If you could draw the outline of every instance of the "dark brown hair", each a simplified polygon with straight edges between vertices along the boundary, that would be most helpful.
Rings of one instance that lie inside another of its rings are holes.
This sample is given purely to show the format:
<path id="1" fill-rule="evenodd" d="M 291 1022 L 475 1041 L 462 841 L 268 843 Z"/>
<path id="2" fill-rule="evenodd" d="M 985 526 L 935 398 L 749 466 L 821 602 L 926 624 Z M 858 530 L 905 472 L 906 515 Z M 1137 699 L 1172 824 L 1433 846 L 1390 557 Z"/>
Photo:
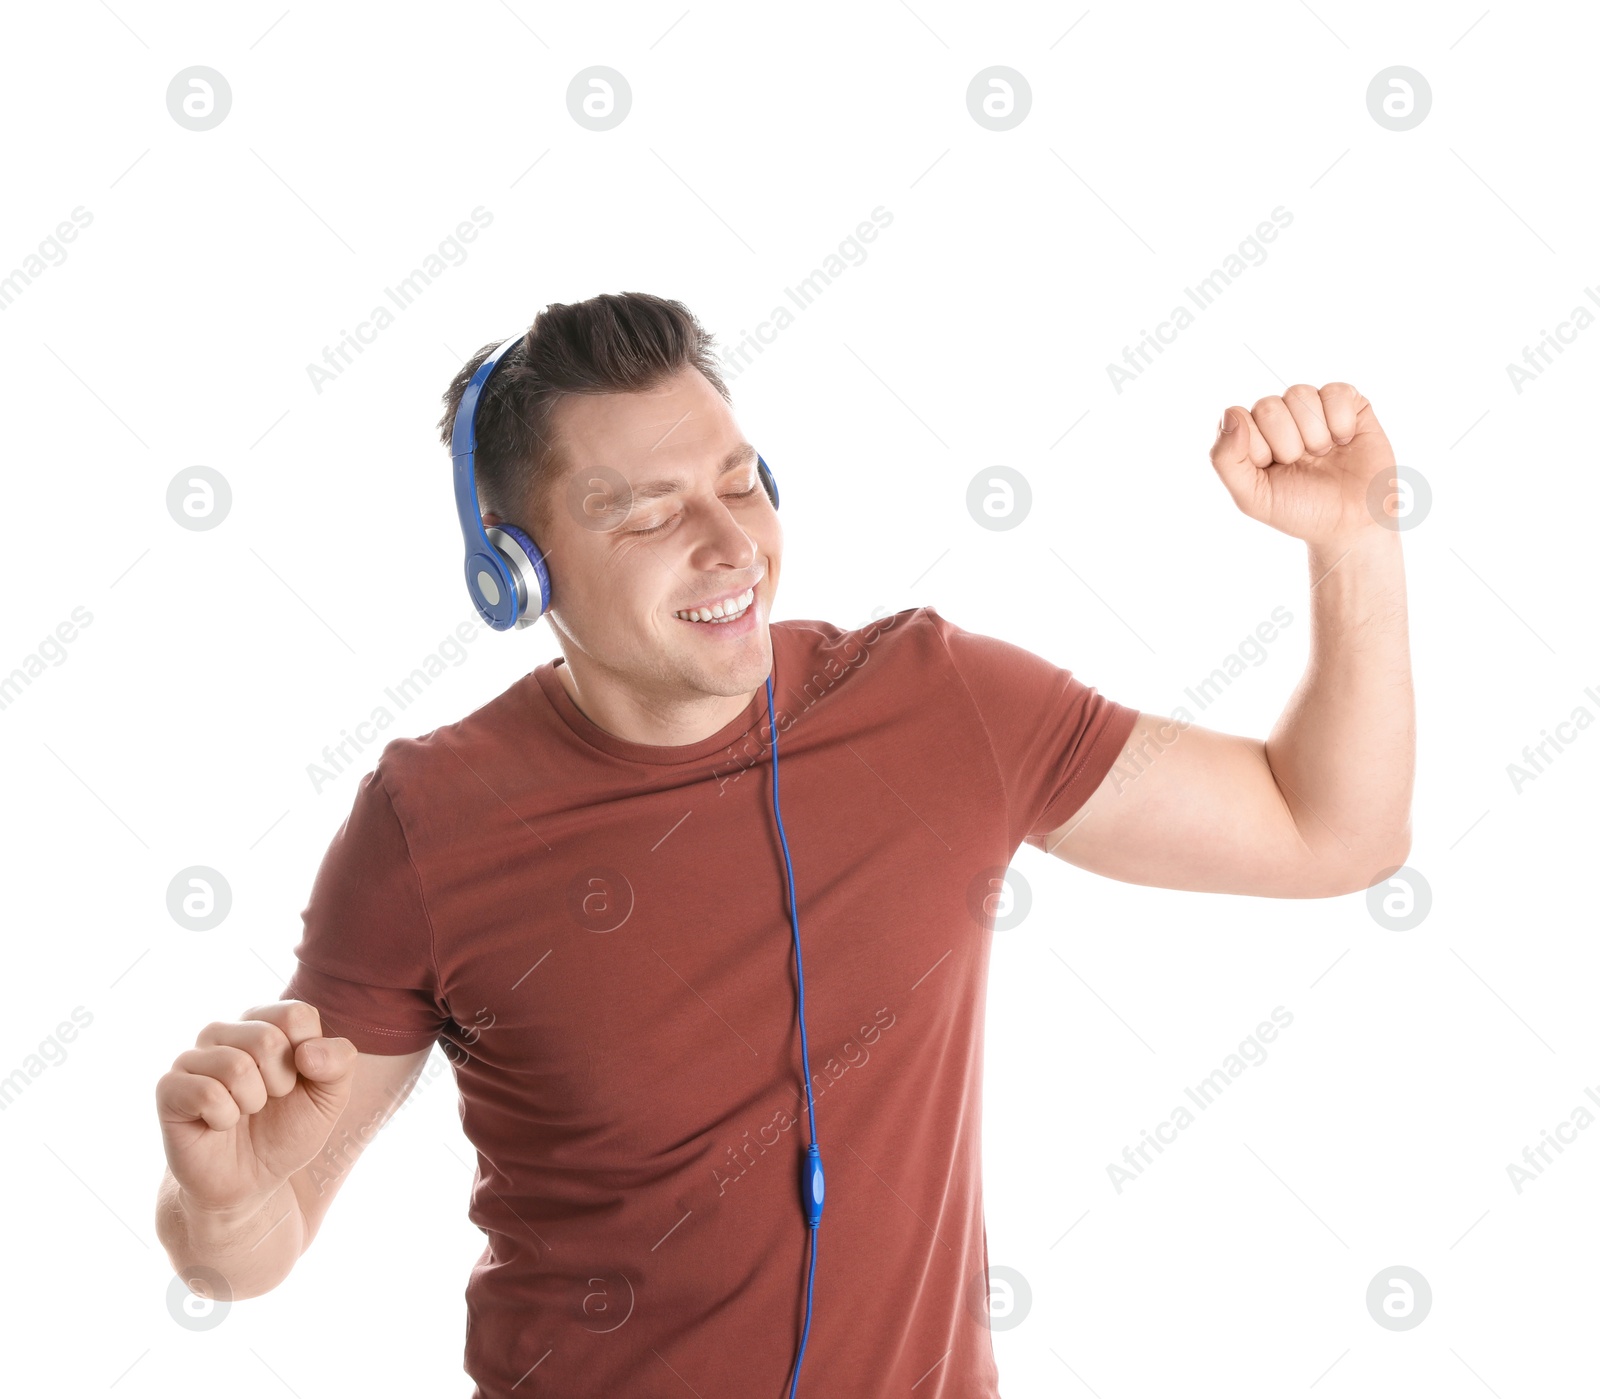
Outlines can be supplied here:
<path id="1" fill-rule="evenodd" d="M 551 304 L 540 311 L 521 341 L 505 352 L 478 403 L 475 477 L 481 508 L 526 529 L 538 543 L 548 533 L 551 505 L 549 486 L 561 477 L 568 463 L 552 419 L 552 409 L 568 395 L 648 391 L 686 366 L 696 368 L 731 403 L 713 348 L 714 338 L 682 303 L 643 293 L 601 294 L 576 304 Z M 443 396 L 444 410 L 437 427 L 448 449 L 456 410 L 474 372 L 502 341 L 496 340 L 480 348 L 455 375 Z"/>

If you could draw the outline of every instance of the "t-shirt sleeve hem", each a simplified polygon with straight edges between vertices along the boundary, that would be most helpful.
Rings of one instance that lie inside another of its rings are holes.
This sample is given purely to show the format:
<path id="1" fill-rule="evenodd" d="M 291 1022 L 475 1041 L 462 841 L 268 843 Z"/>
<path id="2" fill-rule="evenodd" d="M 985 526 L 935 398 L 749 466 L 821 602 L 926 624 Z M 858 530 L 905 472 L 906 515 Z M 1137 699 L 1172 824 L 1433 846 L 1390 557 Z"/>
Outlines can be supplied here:
<path id="1" fill-rule="evenodd" d="M 441 1016 L 436 1024 L 387 1025 L 350 1012 L 363 1010 L 376 1017 L 388 1018 L 390 1008 L 384 1004 L 386 995 L 394 995 L 394 988 L 381 988 L 349 981 L 325 973 L 300 960 L 282 993 L 282 999 L 304 1001 L 317 1009 L 324 1037 L 347 1037 L 361 1053 L 393 1055 L 409 1054 L 436 1043 L 446 1032 L 446 1023 Z M 409 1003 L 404 1018 L 415 1021 L 418 1017 Z"/>
<path id="2" fill-rule="evenodd" d="M 1139 720 L 1141 710 L 1101 696 L 1104 706 L 1102 713 L 1106 716 L 1098 732 L 1090 744 L 1076 772 L 1041 815 L 1036 830 L 1026 837 L 1026 842 L 1042 849 L 1048 835 L 1061 828 L 1088 800 L 1113 767 Z"/>
<path id="3" fill-rule="evenodd" d="M 406 1055 L 431 1046 L 437 1041 L 438 1036 L 368 1025 L 331 1011 L 326 1011 L 317 1006 L 323 1037 L 348 1038 L 360 1053 L 384 1055 Z"/>

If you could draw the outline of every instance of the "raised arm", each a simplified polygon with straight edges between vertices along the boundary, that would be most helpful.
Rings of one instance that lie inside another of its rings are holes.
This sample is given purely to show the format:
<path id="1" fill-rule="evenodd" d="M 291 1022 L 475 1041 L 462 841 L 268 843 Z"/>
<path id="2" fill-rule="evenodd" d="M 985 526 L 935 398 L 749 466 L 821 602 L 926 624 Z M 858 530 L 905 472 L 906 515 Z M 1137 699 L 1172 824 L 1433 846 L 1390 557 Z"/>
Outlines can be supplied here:
<path id="1" fill-rule="evenodd" d="M 1128 882 L 1190 890 L 1281 897 L 1327 897 L 1369 887 L 1404 862 L 1409 850 L 1415 735 L 1403 566 L 1396 518 L 1395 457 L 1367 399 L 1346 383 L 1329 383 L 1320 390 L 1299 384 L 1246 410 L 1230 407 L 1211 453 L 1212 464 L 1243 513 L 1307 542 L 1311 590 L 1311 650 L 1306 672 L 1266 741 L 1209 731 L 1186 718 L 1143 714 L 1117 762 L 1083 806 L 1042 843 L 1049 852 L 1080 867 Z"/>

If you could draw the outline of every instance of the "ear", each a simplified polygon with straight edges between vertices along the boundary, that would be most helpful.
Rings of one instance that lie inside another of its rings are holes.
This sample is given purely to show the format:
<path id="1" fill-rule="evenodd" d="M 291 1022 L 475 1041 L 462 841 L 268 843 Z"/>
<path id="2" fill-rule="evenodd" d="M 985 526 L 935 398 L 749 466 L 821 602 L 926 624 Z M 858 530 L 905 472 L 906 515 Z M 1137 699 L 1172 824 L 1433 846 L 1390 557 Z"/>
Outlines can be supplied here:
<path id="1" fill-rule="evenodd" d="M 486 529 L 502 523 L 501 518 L 496 515 L 492 512 L 485 512 L 482 516 L 482 521 Z"/>

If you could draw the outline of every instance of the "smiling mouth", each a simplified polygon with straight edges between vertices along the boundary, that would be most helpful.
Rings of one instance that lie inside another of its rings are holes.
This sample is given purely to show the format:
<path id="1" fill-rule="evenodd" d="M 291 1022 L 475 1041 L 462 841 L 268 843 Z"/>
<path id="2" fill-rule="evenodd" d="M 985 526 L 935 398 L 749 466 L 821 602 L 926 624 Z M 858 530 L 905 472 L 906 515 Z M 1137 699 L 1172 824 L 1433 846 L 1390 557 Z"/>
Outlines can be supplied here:
<path id="1" fill-rule="evenodd" d="M 703 624 L 715 625 L 737 620 L 753 605 L 756 590 L 752 587 L 726 603 L 717 604 L 708 609 L 694 609 L 675 611 L 672 615 L 682 620 Z"/>

